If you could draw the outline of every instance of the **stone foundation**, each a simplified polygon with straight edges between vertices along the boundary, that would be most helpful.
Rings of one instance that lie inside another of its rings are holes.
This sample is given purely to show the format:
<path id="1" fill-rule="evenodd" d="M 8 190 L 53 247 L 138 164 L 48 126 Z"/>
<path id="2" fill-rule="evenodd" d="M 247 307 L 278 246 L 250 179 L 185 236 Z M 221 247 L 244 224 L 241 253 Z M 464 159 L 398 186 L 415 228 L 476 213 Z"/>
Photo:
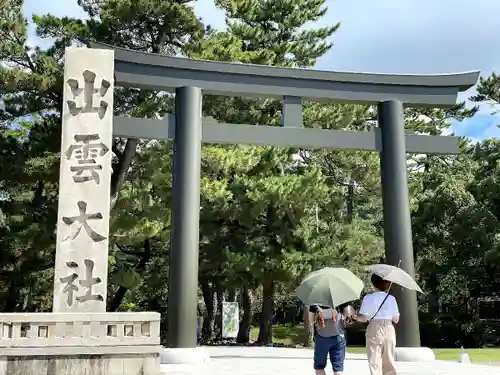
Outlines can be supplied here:
<path id="1" fill-rule="evenodd" d="M 161 364 L 202 364 L 210 362 L 210 353 L 206 348 L 200 347 L 194 348 L 164 348 L 161 355 Z"/>
<path id="2" fill-rule="evenodd" d="M 424 347 L 396 347 L 395 354 L 395 360 L 399 362 L 431 362 L 436 360 L 434 352 L 430 348 Z"/>
<path id="3" fill-rule="evenodd" d="M 143 313 L 40 313 L 18 314 L 0 314 L 0 375 L 76 375 L 80 374 L 93 375 L 160 375 L 160 354 L 162 350 L 160 343 L 160 313 Z"/>

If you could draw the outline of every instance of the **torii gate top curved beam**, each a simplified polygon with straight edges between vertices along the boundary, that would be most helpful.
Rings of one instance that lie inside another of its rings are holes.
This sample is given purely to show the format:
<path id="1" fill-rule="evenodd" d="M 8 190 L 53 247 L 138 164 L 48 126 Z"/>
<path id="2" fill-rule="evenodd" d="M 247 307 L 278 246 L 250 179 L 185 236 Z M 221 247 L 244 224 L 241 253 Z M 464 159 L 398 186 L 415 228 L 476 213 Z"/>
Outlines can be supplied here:
<path id="1" fill-rule="evenodd" d="M 308 69 L 276 67 L 258 65 L 189 59 L 135 51 L 102 44 L 91 43 L 91 48 L 115 49 L 115 84 L 121 86 L 170 91 L 182 86 L 193 86 L 201 88 L 208 95 L 279 97 L 290 96 L 319 101 L 373 104 L 381 101 L 396 100 L 415 107 L 448 107 L 456 103 L 458 93 L 466 90 L 475 85 L 479 77 L 480 71 L 452 74 L 430 75 L 405 75 L 325 71 Z"/>

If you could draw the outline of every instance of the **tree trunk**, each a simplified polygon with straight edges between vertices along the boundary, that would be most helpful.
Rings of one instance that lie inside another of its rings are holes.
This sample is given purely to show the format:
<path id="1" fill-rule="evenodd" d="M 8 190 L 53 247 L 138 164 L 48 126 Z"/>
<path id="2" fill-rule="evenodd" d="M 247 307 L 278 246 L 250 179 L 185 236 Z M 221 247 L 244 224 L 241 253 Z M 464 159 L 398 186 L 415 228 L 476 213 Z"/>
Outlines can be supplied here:
<path id="1" fill-rule="evenodd" d="M 203 321 L 202 332 L 202 341 L 212 341 L 215 337 L 215 312 L 217 305 L 217 300 L 215 291 L 213 287 L 212 283 L 205 279 L 201 279 L 200 281 L 202 293 L 205 305 L 206 310 L 206 314 Z"/>
<path id="2" fill-rule="evenodd" d="M 309 305 L 303 306 L 304 335 L 304 339 L 303 343 L 305 347 L 312 347 L 313 345 L 314 331 L 313 323 L 313 319 L 312 315 L 309 311 Z"/>
<path id="3" fill-rule="evenodd" d="M 257 341 L 261 344 L 266 345 L 272 343 L 272 324 L 274 301 L 274 282 L 271 280 L 265 280 L 263 286 L 263 300 L 262 307 L 261 320 L 259 334 Z"/>
<path id="4" fill-rule="evenodd" d="M 236 296 L 236 290 L 234 288 L 230 288 L 227 292 L 227 301 L 230 302 L 235 302 Z"/>
<path id="5" fill-rule="evenodd" d="M 128 138 L 125 146 L 122 152 L 116 149 L 112 149 L 118 159 L 117 163 L 113 165 L 113 169 L 111 179 L 111 189 L 110 210 L 114 207 L 118 199 L 119 192 L 123 185 L 125 181 L 127 173 L 133 160 L 135 156 L 139 139 L 135 138 Z"/>
<path id="6" fill-rule="evenodd" d="M 119 308 L 128 290 L 129 289 L 123 286 L 120 286 L 114 296 L 110 304 L 110 306 L 108 310 L 110 312 L 116 312 Z"/>
<path id="7" fill-rule="evenodd" d="M 348 223 L 352 223 L 354 215 L 354 186 L 352 181 L 348 186 L 347 189 L 347 221 Z"/>
<path id="8" fill-rule="evenodd" d="M 250 339 L 250 332 L 252 317 L 252 298 L 251 291 L 247 288 L 245 286 L 241 292 L 242 305 L 243 309 L 243 315 L 239 327 L 237 338 L 237 343 L 249 343 Z"/>
<path id="9" fill-rule="evenodd" d="M 427 283 L 426 282 L 427 286 L 430 290 L 427 296 L 428 308 L 428 312 L 432 314 L 437 314 L 441 313 L 440 298 L 440 294 L 438 290 L 439 285 L 439 281 L 437 277 L 437 272 L 429 272 Z"/>
<path id="10" fill-rule="evenodd" d="M 439 296 L 437 292 L 433 292 L 428 294 L 427 298 L 428 304 L 428 312 L 432 314 L 438 314 L 442 311 L 440 311 L 440 307 Z"/>
<path id="11" fill-rule="evenodd" d="M 218 339 L 222 339 L 222 311 L 224 299 L 224 288 L 220 282 L 217 282 L 215 286 L 215 290 L 217 302 L 217 307 L 215 316 L 216 336 Z"/>
<path id="12" fill-rule="evenodd" d="M 9 313 L 16 312 L 16 308 L 18 304 L 20 295 L 19 292 L 20 292 L 20 288 L 18 284 L 13 280 L 11 280 L 8 288 L 4 310 L 4 312 Z"/>

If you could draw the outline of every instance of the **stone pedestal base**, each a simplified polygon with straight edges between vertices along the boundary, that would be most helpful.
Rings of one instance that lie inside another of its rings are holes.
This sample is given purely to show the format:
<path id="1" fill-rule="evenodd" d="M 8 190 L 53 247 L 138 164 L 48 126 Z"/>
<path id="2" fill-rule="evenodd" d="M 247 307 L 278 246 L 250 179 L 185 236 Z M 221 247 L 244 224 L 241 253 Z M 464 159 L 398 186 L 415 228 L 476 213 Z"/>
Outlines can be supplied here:
<path id="1" fill-rule="evenodd" d="M 188 365 L 193 364 L 202 364 L 210 362 L 210 355 L 208 350 L 204 348 L 200 347 L 194 348 L 163 348 L 161 356 L 161 364 L 173 365 L 182 364 Z"/>
<path id="2" fill-rule="evenodd" d="M 433 351 L 429 348 L 425 347 L 397 347 L 395 353 L 395 360 L 399 362 L 426 362 L 435 361 L 435 355 Z"/>
<path id="3" fill-rule="evenodd" d="M 89 374 L 96 375 L 100 374 L 113 375 L 160 375 L 160 369 L 159 357 L 151 355 L 136 355 L 132 354 L 122 355 L 108 355 L 97 354 L 93 355 L 69 355 L 47 356 L 18 356 L 0 357 L 0 373 L 4 375 L 39 375 L 43 374 L 64 375 Z"/>
<path id="4" fill-rule="evenodd" d="M 28 314 L 0 314 L 0 375 L 38 375 L 42 374 L 61 375 L 75 375 L 79 374 L 94 375 L 160 375 L 160 355 L 161 349 L 159 335 L 160 313 L 30 313 Z"/>

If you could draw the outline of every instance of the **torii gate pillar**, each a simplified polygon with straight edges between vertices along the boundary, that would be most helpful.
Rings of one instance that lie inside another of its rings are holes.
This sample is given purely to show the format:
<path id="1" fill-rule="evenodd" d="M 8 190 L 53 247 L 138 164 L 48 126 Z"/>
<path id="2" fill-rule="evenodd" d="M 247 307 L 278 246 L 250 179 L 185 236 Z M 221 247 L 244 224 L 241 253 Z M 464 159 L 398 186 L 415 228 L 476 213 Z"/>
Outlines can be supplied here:
<path id="1" fill-rule="evenodd" d="M 412 239 L 411 218 L 409 203 L 407 167 L 406 162 L 406 149 L 404 125 L 403 103 L 395 101 L 378 102 L 378 122 L 381 130 L 382 150 L 380 154 L 380 163 L 383 207 L 385 251 L 387 264 L 398 265 L 414 278 L 415 274 Z M 396 331 L 398 345 L 402 347 L 420 347 L 418 308 L 416 292 L 394 285 L 393 290 L 401 314 L 401 318 Z"/>

